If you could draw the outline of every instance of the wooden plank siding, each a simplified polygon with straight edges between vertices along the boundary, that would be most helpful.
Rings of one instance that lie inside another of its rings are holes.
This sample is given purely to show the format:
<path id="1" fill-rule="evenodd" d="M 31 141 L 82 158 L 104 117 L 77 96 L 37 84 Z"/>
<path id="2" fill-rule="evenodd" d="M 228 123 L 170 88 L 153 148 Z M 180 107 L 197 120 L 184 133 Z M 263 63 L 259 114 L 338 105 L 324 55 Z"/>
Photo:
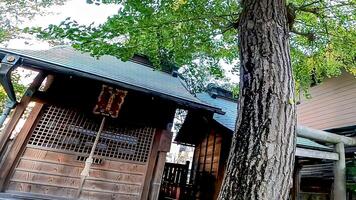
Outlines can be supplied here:
<path id="1" fill-rule="evenodd" d="M 24 192 L 69 198 L 75 198 L 80 182 L 80 174 L 85 164 L 77 160 L 76 155 L 36 148 L 27 147 L 24 153 L 21 157 L 9 181 L 6 192 Z M 94 165 L 90 171 L 90 175 L 85 182 L 81 199 L 139 199 L 143 188 L 144 177 L 147 169 L 147 164 L 142 164 L 128 163 L 115 160 L 104 160 L 102 164 Z"/>
<path id="2" fill-rule="evenodd" d="M 18 161 L 19 155 L 20 154 L 24 151 L 24 147 L 27 139 L 32 127 L 32 124 L 35 123 L 39 116 L 43 106 L 43 104 L 37 103 L 36 103 L 24 125 L 19 133 L 14 139 L 8 146 L 7 153 L 3 156 L 2 161 L 0 164 L 0 191 L 3 191 L 5 182 L 7 180 L 9 172 L 11 171 L 14 166 L 12 165 Z"/>
<path id="3" fill-rule="evenodd" d="M 81 175 L 84 165 L 83 155 L 79 152 L 63 148 L 57 149 L 47 145 L 40 145 L 30 142 L 33 137 L 38 138 L 35 133 L 36 128 L 41 127 L 37 117 L 42 109 L 42 104 L 36 104 L 29 118 L 19 134 L 15 139 L 15 144 L 11 151 L 14 155 L 6 159 L 7 163 L 0 173 L 5 181 L 4 191 L 9 194 L 21 193 L 23 195 L 42 195 L 51 199 L 63 198 L 70 199 L 76 198 L 80 182 Z M 146 174 L 148 169 L 148 162 L 135 161 L 131 159 L 116 158 L 101 155 L 93 156 L 101 162 L 94 163 L 90 169 L 89 176 L 84 183 L 80 199 L 118 199 L 137 200 L 142 199 Z M 65 131 L 61 126 L 60 133 L 52 123 L 51 128 L 41 140 L 43 142 L 52 139 L 50 134 L 65 135 Z M 153 138 L 140 138 L 147 144 L 152 145 Z M 155 129 L 150 129 L 150 132 L 145 132 L 146 135 L 155 133 Z M 41 112 L 43 117 L 47 112 Z M 50 122 L 54 122 L 54 118 L 51 118 Z M 77 132 L 77 137 L 82 132 Z M 148 151 L 150 157 L 151 148 Z M 142 145 L 140 149 L 145 148 Z"/>
<path id="4" fill-rule="evenodd" d="M 298 124 L 322 130 L 356 125 L 356 78 L 352 75 L 344 71 L 341 76 L 328 79 L 319 85 L 315 86 L 310 89 L 311 99 L 307 99 L 303 98 L 297 108 Z"/>
<path id="5" fill-rule="evenodd" d="M 4 195 L 33 196 L 50 199 L 76 199 L 80 182 L 80 177 L 89 148 L 94 140 L 98 124 L 97 116 L 92 115 L 92 101 L 96 102 L 97 96 L 101 83 L 76 78 L 72 81 L 58 75 L 48 92 L 35 92 L 36 99 L 44 103 L 36 103 L 19 134 L 14 139 L 7 142 L 5 152 L 6 157 L 0 157 L 0 190 Z M 168 148 L 164 143 L 170 144 L 170 140 L 163 141 L 160 137 L 168 122 L 173 120 L 175 108 L 170 101 L 156 100 L 131 91 L 120 115 L 120 120 L 110 119 L 107 124 L 103 135 L 100 139 L 100 146 L 94 155 L 94 162 L 91 167 L 89 174 L 84 183 L 80 199 L 88 199 L 97 200 L 111 199 L 130 200 L 149 199 L 151 185 L 157 185 L 158 181 L 152 182 L 156 170 L 159 151 L 164 151 L 163 147 Z M 160 156 L 161 162 L 166 156 Z M 16 119 L 11 126 L 16 126 Z M 29 100 L 34 101 L 33 96 Z"/>
<path id="6" fill-rule="evenodd" d="M 216 195 L 215 195 L 219 189 L 221 182 L 217 181 L 220 175 L 219 170 L 220 172 L 220 165 L 222 142 L 222 135 L 214 130 L 211 130 L 209 134 L 208 133 L 195 148 L 194 158 L 193 163 L 193 178 L 196 185 L 199 185 L 197 193 L 197 199 L 214 199 Z M 210 179 L 212 181 L 206 181 Z"/>

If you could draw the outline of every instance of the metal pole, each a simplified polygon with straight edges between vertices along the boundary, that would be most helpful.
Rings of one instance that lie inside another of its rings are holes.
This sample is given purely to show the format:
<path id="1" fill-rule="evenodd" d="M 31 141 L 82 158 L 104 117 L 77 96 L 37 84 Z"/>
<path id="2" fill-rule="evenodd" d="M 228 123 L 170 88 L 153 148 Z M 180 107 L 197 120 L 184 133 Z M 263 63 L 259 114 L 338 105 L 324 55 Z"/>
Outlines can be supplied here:
<path id="1" fill-rule="evenodd" d="M 7 117 L 10 113 L 13 107 L 14 107 L 14 103 L 10 100 L 9 99 L 5 102 L 4 107 L 4 109 L 0 117 L 0 127 L 2 127 L 2 126 L 5 121 Z"/>
<path id="2" fill-rule="evenodd" d="M 334 200 L 346 200 L 346 170 L 345 157 L 345 153 L 344 144 L 341 142 L 335 145 L 335 150 L 338 154 L 339 152 L 339 161 L 338 159 L 335 163 L 334 170 L 334 188 L 333 190 Z"/>
<path id="3" fill-rule="evenodd" d="M 81 173 L 81 181 L 78 190 L 77 194 L 77 198 L 79 198 L 82 191 L 82 190 L 86 177 L 90 175 L 89 174 L 90 168 L 93 162 L 93 158 L 96 147 L 99 141 L 100 136 L 105 124 L 106 117 L 103 117 L 101 123 L 100 127 L 97 134 L 93 145 L 89 156 L 86 160 L 85 163 L 85 165 Z"/>

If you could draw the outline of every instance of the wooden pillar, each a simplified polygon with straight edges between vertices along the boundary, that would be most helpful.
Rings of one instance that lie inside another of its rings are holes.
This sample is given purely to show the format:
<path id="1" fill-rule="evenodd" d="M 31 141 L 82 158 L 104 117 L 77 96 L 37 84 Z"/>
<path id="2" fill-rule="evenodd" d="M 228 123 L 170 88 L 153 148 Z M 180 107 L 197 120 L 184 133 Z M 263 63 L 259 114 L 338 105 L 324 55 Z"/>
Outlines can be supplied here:
<path id="1" fill-rule="evenodd" d="M 153 176 L 154 168 L 155 166 L 158 153 L 159 142 L 162 132 L 162 130 L 156 130 L 154 135 L 153 144 L 152 144 L 150 156 L 148 161 L 148 165 L 145 177 L 145 179 L 143 187 L 143 191 L 140 198 L 142 200 L 147 200 L 149 196 L 150 188 L 150 184 Z"/>
<path id="2" fill-rule="evenodd" d="M 32 98 L 32 96 L 37 90 L 40 86 L 43 81 L 46 77 L 46 73 L 40 72 L 36 77 L 27 90 L 18 105 L 16 105 L 15 109 L 11 116 L 10 120 L 4 129 L 1 135 L 0 136 L 0 156 L 5 150 L 4 148 L 10 137 L 12 132 L 25 111 Z"/>
<path id="3" fill-rule="evenodd" d="M 335 145 L 335 150 L 339 155 L 339 161 L 338 159 L 335 163 L 334 170 L 334 177 L 333 192 L 334 200 L 346 200 L 346 170 L 345 157 L 345 153 L 344 144 L 341 142 Z"/>
<path id="4" fill-rule="evenodd" d="M 160 190 L 161 182 L 165 164 L 167 152 L 169 153 L 173 135 L 169 127 L 171 126 L 168 126 L 166 130 L 162 131 L 159 144 L 157 158 L 152 180 L 149 195 L 149 200 L 158 200 Z"/>
<path id="5" fill-rule="evenodd" d="M 0 136 L 0 191 L 4 191 L 4 184 L 10 172 L 13 165 L 17 161 L 18 157 L 23 149 L 24 144 L 32 127 L 40 113 L 42 109 L 43 105 L 42 103 L 36 103 L 20 132 L 18 134 L 13 140 L 12 142 L 9 142 L 11 134 L 20 119 L 25 111 L 28 105 L 33 99 L 33 95 L 39 88 L 46 77 L 48 78 L 45 86 L 43 91 L 46 91 L 50 86 L 53 81 L 53 76 L 43 72 L 41 71 L 35 78 L 29 87 L 26 91 L 19 104 L 15 108 L 8 123 Z"/>
<path id="6" fill-rule="evenodd" d="M 152 200 L 157 200 L 159 196 L 160 189 L 162 176 L 163 174 L 166 157 L 167 152 L 159 152 L 158 155 L 157 161 L 153 177 L 151 185 L 151 187 L 149 199 Z"/>
<path id="7" fill-rule="evenodd" d="M 193 156 L 192 165 L 191 171 L 190 178 L 189 182 L 192 183 L 196 182 L 195 181 L 196 173 L 198 168 L 197 168 L 199 164 L 198 163 L 199 154 L 197 153 L 199 149 L 199 147 L 197 144 L 194 148 L 194 152 Z"/>
<path id="8" fill-rule="evenodd" d="M 291 196 L 292 194 L 291 199 L 294 200 L 299 200 L 300 190 L 300 184 L 301 176 L 300 172 L 302 168 L 301 164 L 299 164 L 298 159 L 298 157 L 296 157 L 294 169 L 293 180 L 293 186 Z"/>
<path id="9" fill-rule="evenodd" d="M 35 106 L 32 110 L 23 127 L 14 140 L 8 148 L 4 155 L 1 163 L 0 164 L 0 192 L 4 190 L 4 186 L 5 182 L 6 181 L 14 163 L 16 163 L 24 148 L 23 148 L 26 141 L 33 125 L 37 119 L 42 109 L 43 105 L 44 104 L 38 103 L 37 102 Z"/>

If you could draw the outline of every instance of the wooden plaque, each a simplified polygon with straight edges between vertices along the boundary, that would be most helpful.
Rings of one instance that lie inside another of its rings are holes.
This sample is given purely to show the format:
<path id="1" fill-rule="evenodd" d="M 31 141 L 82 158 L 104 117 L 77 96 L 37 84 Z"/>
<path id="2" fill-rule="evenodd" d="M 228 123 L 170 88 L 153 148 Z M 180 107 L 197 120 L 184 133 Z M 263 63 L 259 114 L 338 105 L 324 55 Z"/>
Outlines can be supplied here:
<path id="1" fill-rule="evenodd" d="M 116 89 L 103 84 L 101 92 L 98 98 L 97 104 L 95 105 L 94 110 L 93 109 L 94 114 L 100 114 L 105 116 L 109 116 L 113 118 L 117 118 L 122 105 L 127 94 L 127 91 Z"/>

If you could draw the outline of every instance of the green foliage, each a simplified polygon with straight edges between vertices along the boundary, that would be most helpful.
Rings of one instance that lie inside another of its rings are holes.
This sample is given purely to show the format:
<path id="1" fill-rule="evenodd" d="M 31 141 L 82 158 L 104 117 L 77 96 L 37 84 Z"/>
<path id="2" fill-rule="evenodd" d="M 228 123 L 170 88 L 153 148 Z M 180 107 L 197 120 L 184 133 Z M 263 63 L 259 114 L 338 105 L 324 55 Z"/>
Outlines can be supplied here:
<path id="1" fill-rule="evenodd" d="M 174 63 L 178 66 L 186 66 L 190 69 L 188 71 L 196 77 L 200 76 L 199 80 L 208 80 L 210 75 L 221 78 L 223 75 L 219 62 L 223 61 L 230 63 L 238 57 L 236 30 L 231 26 L 238 18 L 237 12 L 234 13 L 230 12 L 230 8 L 237 8 L 237 4 L 233 2 L 229 3 L 221 0 L 212 2 L 206 1 L 164 1 L 160 2 L 138 1 L 127 1 L 122 9 L 118 14 L 111 17 L 103 24 L 98 27 L 81 25 L 68 18 L 59 25 L 50 25 L 46 30 L 36 29 L 30 31 L 42 33 L 38 37 L 52 39 L 68 39 L 73 41 L 73 47 L 85 52 L 89 52 L 94 56 L 111 55 L 127 61 L 135 53 L 147 55 L 157 68 L 161 68 L 166 63 Z M 191 79 L 192 86 L 196 86 L 199 81 Z M 194 90 L 199 91 L 200 87 Z"/>
<path id="2" fill-rule="evenodd" d="M 31 19 L 37 15 L 42 15 L 47 13 L 43 9 L 53 5 L 61 5 L 66 1 L 62 0 L 43 0 L 39 1 L 27 0 L 2 0 L 0 3 L 0 43 L 6 42 L 11 39 L 19 38 L 21 37 L 20 33 L 21 33 L 20 29 L 18 26 L 26 20 Z M 24 94 L 26 87 L 21 83 L 20 79 L 20 75 L 17 71 L 12 74 L 12 80 L 15 92 L 17 97 L 20 98 Z M 0 87 L 0 113 L 2 111 L 7 98 L 4 88 Z"/>
<path id="3" fill-rule="evenodd" d="M 356 192 L 356 160 L 354 159 L 353 158 L 352 162 L 347 163 L 346 167 L 346 171 L 347 183 L 346 185 L 348 189 L 354 192 Z"/>
<path id="4" fill-rule="evenodd" d="M 11 77 L 12 81 L 16 96 L 18 100 L 24 95 L 26 88 L 26 86 L 21 83 L 20 79 L 20 75 L 19 73 L 15 71 L 12 75 Z M 2 86 L 0 86 L 0 113 L 1 113 L 8 98 L 6 93 Z"/>
<path id="5" fill-rule="evenodd" d="M 232 95 L 233 93 L 233 98 L 236 98 L 237 100 L 239 93 L 240 89 L 239 85 L 235 85 L 231 87 Z"/>
<path id="6" fill-rule="evenodd" d="M 302 89 L 306 89 L 313 83 L 319 83 L 325 78 L 339 75 L 343 68 L 356 76 L 356 50 L 354 47 L 356 44 L 356 34 L 355 30 L 356 26 L 356 0 L 350 0 L 348 1 L 313 1 L 303 4 L 299 3 L 295 8 L 296 16 L 291 36 L 291 49 L 292 63 L 297 82 L 297 88 Z"/>
<path id="7" fill-rule="evenodd" d="M 39 1 L 27 0 L 1 0 L 0 3 L 0 43 L 7 41 L 11 39 L 20 37 L 21 31 L 18 26 L 25 21 L 32 18 L 37 15 L 43 15 L 47 13 L 44 9 L 52 5 L 61 5 L 65 3 L 65 0 L 43 0 Z"/>
<path id="8" fill-rule="evenodd" d="M 159 69 L 164 63 L 174 63 L 179 66 L 187 67 L 189 72 L 194 76 L 200 75 L 202 80 L 209 75 L 222 76 L 220 63 L 223 61 L 229 64 L 238 59 L 238 52 L 237 29 L 238 19 L 241 8 L 238 1 L 216 0 L 165 0 L 157 1 L 139 0 L 115 1 L 105 0 L 100 3 L 118 3 L 123 5 L 121 11 L 99 26 L 92 25 L 88 26 L 81 25 L 68 18 L 58 25 L 51 25 L 45 29 L 38 28 L 29 30 L 33 33 L 38 33 L 39 37 L 47 39 L 68 39 L 72 41 L 73 47 L 85 52 L 90 52 L 93 56 L 112 55 L 124 60 L 131 58 L 134 53 L 146 54 Z M 356 22 L 355 0 L 340 0 L 336 1 L 320 0 L 288 0 L 290 19 L 292 63 L 298 91 L 307 91 L 311 84 L 321 82 L 324 78 L 338 75 L 344 69 L 356 75 L 356 68 L 355 64 L 356 52 L 355 46 L 356 38 L 355 26 Z M 98 5 L 101 1 L 89 1 Z"/>

